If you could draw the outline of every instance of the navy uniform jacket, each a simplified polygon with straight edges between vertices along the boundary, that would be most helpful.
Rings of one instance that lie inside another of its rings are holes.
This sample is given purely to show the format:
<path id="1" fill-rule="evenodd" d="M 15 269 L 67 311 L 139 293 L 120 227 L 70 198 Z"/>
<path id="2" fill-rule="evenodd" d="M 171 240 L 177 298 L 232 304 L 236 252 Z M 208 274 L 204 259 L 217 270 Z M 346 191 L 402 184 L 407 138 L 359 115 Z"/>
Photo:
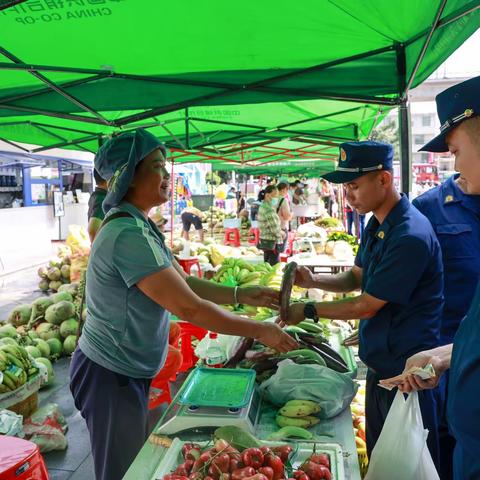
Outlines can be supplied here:
<path id="1" fill-rule="evenodd" d="M 441 185 L 427 192 L 415 199 L 413 203 L 431 222 L 441 246 L 443 260 L 445 285 L 444 290 L 445 302 L 441 330 L 441 338 L 442 344 L 452 343 L 456 332 L 472 301 L 480 274 L 480 195 L 465 195 L 455 182 L 457 175 L 450 178 Z"/>
<path id="2" fill-rule="evenodd" d="M 454 455 L 454 480 L 480 480 L 480 286 L 478 287 L 467 316 L 461 323 L 455 338 L 451 363 L 448 390 L 447 415 L 450 430 L 456 440 Z"/>
<path id="3" fill-rule="evenodd" d="M 365 230 L 355 264 L 363 269 L 362 291 L 388 302 L 374 317 L 360 321 L 359 340 L 359 355 L 363 362 L 372 370 L 384 378 L 400 374 L 403 370 L 407 358 L 416 353 L 439 345 L 440 324 L 443 307 L 443 276 L 440 246 L 430 223 L 416 208 L 411 205 L 407 197 L 402 195 L 401 199 L 388 215 L 381 226 L 373 216 Z"/>

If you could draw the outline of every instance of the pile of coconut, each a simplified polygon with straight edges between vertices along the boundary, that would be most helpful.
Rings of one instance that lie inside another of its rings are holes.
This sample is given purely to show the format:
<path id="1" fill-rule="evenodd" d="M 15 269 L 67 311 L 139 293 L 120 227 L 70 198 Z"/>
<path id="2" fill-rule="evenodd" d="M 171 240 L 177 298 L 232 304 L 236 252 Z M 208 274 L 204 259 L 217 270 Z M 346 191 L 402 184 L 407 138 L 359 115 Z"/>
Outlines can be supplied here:
<path id="1" fill-rule="evenodd" d="M 79 309 L 76 301 L 78 285 L 77 283 L 60 285 L 58 293 L 38 298 L 31 304 L 19 305 L 12 310 L 6 323 L 0 327 L 0 339 L 6 337 L 12 338 L 20 345 L 24 346 L 30 355 L 34 358 L 47 358 L 54 361 L 62 355 L 71 355 L 75 349 L 77 341 L 77 334 L 79 322 Z M 86 310 L 82 311 L 83 319 L 86 315 Z"/>
<path id="2" fill-rule="evenodd" d="M 50 290 L 56 292 L 59 290 L 62 285 L 70 283 L 70 257 L 66 256 L 65 257 L 52 259 L 47 266 L 43 266 L 38 269 L 38 275 L 41 279 L 38 285 L 39 289 L 45 292 Z"/>

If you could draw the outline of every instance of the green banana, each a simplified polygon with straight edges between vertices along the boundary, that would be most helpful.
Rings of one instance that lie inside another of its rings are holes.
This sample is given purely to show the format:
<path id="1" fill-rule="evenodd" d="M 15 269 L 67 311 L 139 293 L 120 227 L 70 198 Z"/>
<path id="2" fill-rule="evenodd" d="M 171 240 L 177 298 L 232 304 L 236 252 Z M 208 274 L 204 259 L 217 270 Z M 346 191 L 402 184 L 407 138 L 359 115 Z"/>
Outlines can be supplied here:
<path id="1" fill-rule="evenodd" d="M 248 274 L 242 277 L 242 283 L 249 283 L 253 281 L 257 281 L 261 276 L 261 274 L 257 272 L 249 272 Z"/>
<path id="2" fill-rule="evenodd" d="M 310 407 L 315 409 L 313 413 L 317 413 L 321 411 L 321 406 L 316 402 L 309 400 L 294 399 L 287 402 L 284 406 L 310 406 Z"/>
<path id="3" fill-rule="evenodd" d="M 0 351 L 0 362 L 7 363 L 7 358 L 4 352 L 2 351 Z"/>
<path id="4" fill-rule="evenodd" d="M 13 364 L 17 367 L 21 369 L 23 369 L 23 363 L 15 356 L 9 353 L 7 353 L 7 358 L 9 362 Z"/>
<path id="5" fill-rule="evenodd" d="M 323 334 L 324 330 L 324 328 L 316 323 L 304 320 L 296 325 L 299 326 L 299 327 L 311 333 L 318 334 Z"/>
<path id="6" fill-rule="evenodd" d="M 301 417 L 305 417 L 317 412 L 318 410 L 316 406 L 306 405 L 286 405 L 279 410 L 279 414 L 288 417 L 292 418 Z"/>
<path id="7" fill-rule="evenodd" d="M 291 326 L 287 326 L 284 330 L 289 333 L 306 333 L 306 331 L 296 325 L 289 325 Z"/>
<path id="8" fill-rule="evenodd" d="M 11 391 L 7 386 L 2 383 L 0 383 L 0 394 L 7 393 Z"/>
<path id="9" fill-rule="evenodd" d="M 320 365 L 326 366 L 325 361 L 321 355 L 309 349 L 299 349 L 282 354 L 282 358 L 292 358 L 300 356 L 311 360 L 316 363 Z"/>
<path id="10" fill-rule="evenodd" d="M 311 416 L 300 417 L 296 418 L 287 417 L 280 414 L 277 414 L 276 418 L 276 422 L 279 427 L 288 427 L 292 426 L 296 427 L 307 428 L 315 425 L 319 423 L 319 419 L 315 417 Z"/>
<path id="11" fill-rule="evenodd" d="M 268 440 L 279 441 L 292 437 L 300 438 L 306 440 L 310 440 L 313 438 L 313 434 L 309 431 L 301 427 L 289 426 L 287 427 L 283 427 L 269 435 Z"/>
<path id="12" fill-rule="evenodd" d="M 7 386 L 10 390 L 15 390 L 17 387 L 16 379 L 14 379 L 13 375 L 10 374 L 10 372 L 4 371 L 3 374 L 3 381 L 2 383 Z"/>

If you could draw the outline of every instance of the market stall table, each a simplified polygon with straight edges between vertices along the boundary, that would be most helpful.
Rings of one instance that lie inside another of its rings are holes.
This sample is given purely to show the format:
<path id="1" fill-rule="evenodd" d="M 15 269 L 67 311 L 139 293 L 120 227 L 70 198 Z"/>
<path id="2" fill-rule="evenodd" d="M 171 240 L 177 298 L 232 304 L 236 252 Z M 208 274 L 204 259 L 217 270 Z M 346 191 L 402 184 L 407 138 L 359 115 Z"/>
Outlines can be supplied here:
<path id="1" fill-rule="evenodd" d="M 351 412 L 349 407 L 339 415 L 329 420 L 322 420 L 322 430 L 329 430 L 332 436 L 318 437 L 321 442 L 328 443 L 337 443 L 341 445 L 344 457 L 345 480 L 360 480 L 360 475 L 357 452 L 353 432 Z M 165 455 L 168 449 L 159 445 L 156 445 L 147 440 L 147 441 L 130 467 L 123 480 L 157 480 L 155 473 L 161 461 Z M 278 428 L 274 424 L 273 418 L 266 415 L 262 415 L 257 431 L 266 432 Z M 209 440 L 211 435 L 185 432 L 186 433 L 176 435 L 180 438 L 191 441 L 202 441 Z M 154 428 L 154 433 L 159 425 Z"/>
<path id="2" fill-rule="evenodd" d="M 288 262 L 295 261 L 298 265 L 307 267 L 314 273 L 327 273 L 329 272 L 333 274 L 346 271 L 354 266 L 353 258 L 348 260 L 338 260 L 328 255 L 323 254 L 319 255 L 313 255 L 309 252 L 304 254 L 298 254 L 289 258 Z"/>

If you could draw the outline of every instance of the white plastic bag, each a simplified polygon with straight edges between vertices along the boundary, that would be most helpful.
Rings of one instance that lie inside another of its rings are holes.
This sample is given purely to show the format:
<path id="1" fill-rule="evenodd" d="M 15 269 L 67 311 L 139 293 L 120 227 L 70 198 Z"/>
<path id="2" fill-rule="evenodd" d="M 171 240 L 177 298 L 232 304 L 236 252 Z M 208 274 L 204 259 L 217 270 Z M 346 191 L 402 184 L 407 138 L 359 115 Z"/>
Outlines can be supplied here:
<path id="1" fill-rule="evenodd" d="M 402 392 L 398 391 L 391 406 L 379 438 L 373 450 L 365 480 L 440 480 L 426 443 L 428 435 L 428 430 L 424 429 L 417 391 L 409 394 L 406 401 Z"/>

